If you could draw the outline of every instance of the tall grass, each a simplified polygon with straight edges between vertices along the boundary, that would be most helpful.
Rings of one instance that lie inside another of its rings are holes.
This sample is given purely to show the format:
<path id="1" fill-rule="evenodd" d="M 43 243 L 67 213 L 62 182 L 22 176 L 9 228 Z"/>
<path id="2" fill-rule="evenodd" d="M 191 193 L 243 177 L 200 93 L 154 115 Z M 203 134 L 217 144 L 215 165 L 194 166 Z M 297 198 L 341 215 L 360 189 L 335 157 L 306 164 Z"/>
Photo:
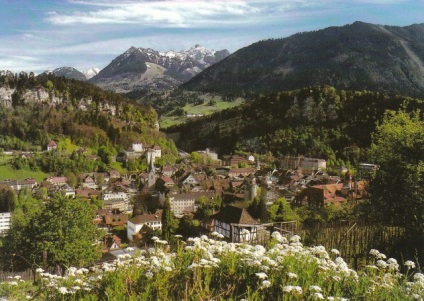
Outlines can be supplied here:
<path id="1" fill-rule="evenodd" d="M 416 271 L 415 265 L 412 261 L 405 262 L 406 273 L 399 273 L 400 266 L 394 258 L 385 259 L 385 255 L 376 250 L 370 251 L 374 261 L 359 271 L 352 270 L 339 255 L 339 251 L 335 249 L 328 251 L 323 246 L 303 247 L 299 236 L 292 236 L 289 241 L 274 231 L 272 240 L 268 247 L 229 243 L 220 240 L 219 235 L 213 233 L 218 239 L 211 239 L 205 236 L 190 239 L 186 242 L 177 240 L 175 248 L 172 252 L 166 241 L 155 239 L 155 247 L 139 252 L 132 256 L 128 254 L 120 256 L 116 261 L 87 269 L 69 268 L 64 278 L 39 271 L 37 285 L 30 290 L 25 286 L 25 292 L 19 289 L 25 282 L 13 284 L 2 283 L 0 291 L 11 300 L 28 297 L 34 300 L 201 300 L 247 300 L 251 301 L 282 300 L 423 300 L 424 292 L 424 275 Z"/>

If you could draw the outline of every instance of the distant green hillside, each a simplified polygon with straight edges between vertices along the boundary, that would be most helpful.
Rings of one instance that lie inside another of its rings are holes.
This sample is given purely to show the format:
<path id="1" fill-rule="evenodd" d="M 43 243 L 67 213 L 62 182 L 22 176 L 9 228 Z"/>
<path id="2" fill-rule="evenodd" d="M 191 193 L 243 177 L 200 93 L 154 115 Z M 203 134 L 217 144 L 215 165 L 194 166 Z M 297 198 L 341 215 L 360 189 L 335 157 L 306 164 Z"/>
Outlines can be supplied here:
<path id="1" fill-rule="evenodd" d="M 184 124 L 166 129 L 168 134 L 179 139 L 175 141 L 179 147 L 188 151 L 209 147 L 218 151 L 223 154 L 232 153 L 236 150 L 263 153 L 270 151 L 276 155 L 280 154 L 300 154 L 319 157 L 333 160 L 340 158 L 354 162 L 360 160 L 364 150 L 370 146 L 372 133 L 386 110 L 398 110 L 404 103 L 409 109 L 424 108 L 421 100 L 375 92 L 338 90 L 332 87 L 324 87 L 310 87 L 289 92 L 268 93 L 260 96 L 255 100 L 231 109 L 225 110 L 207 117 L 189 121 Z"/>

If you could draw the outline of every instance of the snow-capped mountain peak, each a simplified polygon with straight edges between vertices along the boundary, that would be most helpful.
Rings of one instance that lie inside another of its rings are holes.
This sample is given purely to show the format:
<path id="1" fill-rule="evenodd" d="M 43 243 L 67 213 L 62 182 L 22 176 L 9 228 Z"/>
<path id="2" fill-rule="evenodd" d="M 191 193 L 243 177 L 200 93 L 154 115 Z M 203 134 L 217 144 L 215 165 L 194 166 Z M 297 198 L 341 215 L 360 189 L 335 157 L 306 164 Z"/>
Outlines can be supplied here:
<path id="1" fill-rule="evenodd" d="M 89 69 L 83 72 L 83 73 L 86 77 L 87 80 L 93 77 L 99 73 L 100 72 L 100 68 L 89 68 Z"/>
<path id="2" fill-rule="evenodd" d="M 132 85 L 137 86 L 138 89 L 143 86 L 155 89 L 167 89 L 188 80 L 199 73 L 206 68 L 228 56 L 229 52 L 226 50 L 217 51 L 208 49 L 198 44 L 188 50 L 175 51 L 171 50 L 164 52 L 160 52 L 150 48 L 141 48 L 132 47 L 112 61 L 107 67 L 102 70 L 90 81 L 101 86 L 104 85 L 109 88 L 113 86 L 115 91 L 131 90 Z"/>

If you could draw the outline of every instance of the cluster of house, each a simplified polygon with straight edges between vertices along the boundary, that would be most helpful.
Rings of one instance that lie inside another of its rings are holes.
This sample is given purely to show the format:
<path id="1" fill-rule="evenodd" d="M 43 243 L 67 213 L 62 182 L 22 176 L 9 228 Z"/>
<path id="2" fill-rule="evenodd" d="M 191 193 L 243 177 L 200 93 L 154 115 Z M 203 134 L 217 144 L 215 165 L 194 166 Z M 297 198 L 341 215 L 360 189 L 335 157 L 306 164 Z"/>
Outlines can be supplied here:
<path id="1" fill-rule="evenodd" d="M 358 201 L 367 197 L 365 181 L 355 180 L 348 171 L 344 177 L 330 176 L 326 173 L 326 160 L 299 156 L 293 157 L 287 156 L 281 159 L 279 168 L 267 168 L 252 156 L 243 157 L 238 155 L 224 156 L 220 166 L 213 167 L 199 164 L 166 165 L 158 168 L 154 165 L 155 159 L 161 157 L 161 151 L 159 146 L 145 147 L 140 142 L 134 142 L 131 150 L 125 152 L 126 159 L 146 156 L 150 166 L 146 172 L 123 175 L 114 170 L 104 173 L 88 173 L 80 175 L 78 188 L 69 187 L 66 177 L 47 177 L 41 185 L 33 179 L 0 181 L 0 185 L 9 186 L 18 191 L 25 188 L 34 190 L 41 186 L 46 187 L 49 192 L 60 192 L 71 197 L 77 196 L 87 199 L 96 198 L 102 200 L 103 207 L 97 211 L 93 220 L 100 227 L 109 228 L 118 226 L 127 228 L 127 239 L 131 241 L 140 239 L 147 233 L 161 228 L 161 211 L 149 214 L 141 214 L 128 218 L 133 209 L 133 196 L 141 193 L 156 202 L 157 208 L 161 208 L 168 196 L 171 208 L 176 218 L 196 212 L 199 201 L 214 200 L 219 196 L 225 204 L 249 202 L 257 196 L 260 186 L 261 196 L 266 198 L 268 206 L 277 199 L 283 197 L 295 206 L 309 205 L 322 206 L 333 204 L 337 206 L 351 200 Z M 244 209 L 229 205 L 200 223 L 205 231 L 214 231 L 235 242 L 250 241 L 259 238 L 265 228 Z M 112 235 L 104 242 L 108 245 L 120 246 L 120 241 Z M 204 154 L 217 160 L 217 153 L 206 150 Z M 235 166 L 248 166 L 242 168 Z"/>
<path id="2" fill-rule="evenodd" d="M 195 212 L 197 208 L 196 204 L 201 197 L 209 199 L 219 196 L 223 199 L 225 203 L 246 202 L 256 197 L 260 186 L 269 206 L 277 199 L 283 197 L 289 202 L 296 206 L 309 205 L 323 206 L 331 204 L 338 206 L 351 200 L 358 201 L 366 197 L 365 181 L 357 181 L 348 173 L 342 178 L 338 176 L 330 176 L 325 172 L 326 164 L 325 160 L 313 158 L 297 157 L 284 157 L 281 161 L 281 167 L 277 169 L 264 168 L 256 159 L 234 155 L 236 156 L 225 156 L 223 162 L 230 166 L 242 165 L 246 163 L 248 167 L 243 168 L 231 167 L 216 167 L 211 174 L 209 166 L 196 165 L 182 166 L 165 166 L 160 170 L 151 169 L 147 176 L 149 184 L 145 187 L 158 196 L 159 201 L 162 205 L 167 195 L 169 197 L 171 208 L 175 216 L 180 217 Z M 206 231 L 214 231 L 233 241 L 244 241 L 258 238 L 258 234 L 263 227 L 244 209 L 233 206 L 225 206 L 217 213 L 207 220 L 201 222 Z M 130 241 L 139 238 L 149 230 L 154 225 L 155 229 L 161 228 L 160 213 L 140 215 L 128 220 L 127 227 L 127 237 Z"/>

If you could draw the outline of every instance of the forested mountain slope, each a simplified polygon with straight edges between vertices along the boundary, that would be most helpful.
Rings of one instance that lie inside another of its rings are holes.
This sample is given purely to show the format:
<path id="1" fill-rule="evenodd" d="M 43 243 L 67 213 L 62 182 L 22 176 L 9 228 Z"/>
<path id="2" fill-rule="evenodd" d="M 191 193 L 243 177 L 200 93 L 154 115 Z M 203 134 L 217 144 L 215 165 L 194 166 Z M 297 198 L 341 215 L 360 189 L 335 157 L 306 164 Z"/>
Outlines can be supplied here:
<path id="1" fill-rule="evenodd" d="M 98 86 L 75 80 L 71 80 L 49 74 L 36 77 L 32 74 L 29 75 L 23 72 L 18 75 L 8 72 L 1 72 L 0 78 L 0 148 L 7 150 L 43 150 L 51 139 L 58 138 L 70 138 L 72 142 L 83 147 L 97 148 L 101 146 L 112 146 L 119 150 L 128 148 L 135 141 L 140 141 L 146 144 L 158 143 L 165 149 L 173 142 L 167 140 L 158 130 L 157 114 L 152 108 L 138 104 L 112 92 L 101 90 Z"/>
<path id="2" fill-rule="evenodd" d="M 252 91 L 286 91 L 314 85 L 330 85 L 340 89 L 379 91 L 424 98 L 424 23 L 403 27 L 377 25 L 360 22 L 355 23 L 341 27 L 333 27 L 311 32 L 299 33 L 286 38 L 260 41 L 237 51 L 228 57 L 208 68 L 180 87 L 184 89 L 210 92 L 227 93 L 232 92 L 240 94 Z"/>

